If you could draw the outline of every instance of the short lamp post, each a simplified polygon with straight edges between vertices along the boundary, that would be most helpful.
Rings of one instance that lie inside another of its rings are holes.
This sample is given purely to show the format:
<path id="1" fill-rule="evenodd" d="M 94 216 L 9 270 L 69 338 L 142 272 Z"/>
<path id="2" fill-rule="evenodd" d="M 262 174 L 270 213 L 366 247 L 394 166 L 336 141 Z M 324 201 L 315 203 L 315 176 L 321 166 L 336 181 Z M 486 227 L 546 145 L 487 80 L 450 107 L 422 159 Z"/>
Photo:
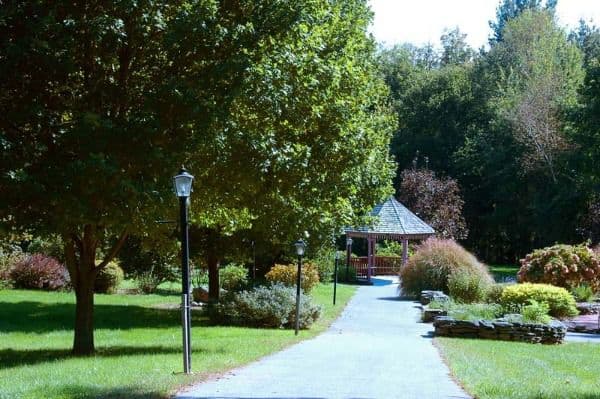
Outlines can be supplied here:
<path id="1" fill-rule="evenodd" d="M 191 341 L 190 337 L 191 329 L 191 315 L 189 291 L 190 286 L 189 265 L 189 246 L 188 223 L 188 202 L 192 188 L 192 184 L 194 177 L 182 168 L 177 176 L 173 177 L 174 190 L 179 199 L 182 253 L 181 263 L 182 269 L 182 326 L 183 348 L 183 366 L 185 375 L 191 373 Z"/>
<path id="2" fill-rule="evenodd" d="M 338 280 L 338 269 L 339 253 L 336 248 L 334 259 L 335 257 L 334 266 L 334 281 L 333 300 L 333 305 L 337 304 L 336 303 L 337 282 Z"/>
<path id="3" fill-rule="evenodd" d="M 348 283 L 349 279 L 349 269 L 351 257 L 352 245 L 353 241 L 351 237 L 348 237 L 346 243 L 346 274 L 346 280 Z"/>
<path id="4" fill-rule="evenodd" d="M 296 308 L 295 331 L 295 335 L 298 335 L 299 330 L 299 326 L 300 300 L 301 278 L 302 258 L 305 252 L 306 243 L 301 239 L 294 243 L 298 257 L 297 279 L 296 284 L 297 282 L 296 297 Z"/>

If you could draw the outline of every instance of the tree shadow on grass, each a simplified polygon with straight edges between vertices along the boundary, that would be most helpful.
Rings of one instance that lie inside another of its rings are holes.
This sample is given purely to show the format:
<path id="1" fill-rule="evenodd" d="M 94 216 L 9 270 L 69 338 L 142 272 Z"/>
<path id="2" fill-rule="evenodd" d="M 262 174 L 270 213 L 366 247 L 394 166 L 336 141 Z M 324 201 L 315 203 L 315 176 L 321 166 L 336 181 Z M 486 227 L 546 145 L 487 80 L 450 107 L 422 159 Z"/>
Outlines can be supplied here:
<path id="1" fill-rule="evenodd" d="M 0 351 L 0 370 L 15 367 L 26 365 L 34 365 L 40 363 L 77 358 L 67 349 L 46 349 L 24 350 L 4 349 Z M 178 354 L 183 350 L 179 347 L 157 346 L 113 346 L 111 347 L 101 347 L 97 348 L 95 353 L 92 357 L 104 358 L 122 356 L 135 356 L 169 354 Z M 225 353 L 225 349 L 216 347 L 210 350 L 206 348 L 193 348 L 193 355 L 200 355 L 210 353 Z"/>
<path id="2" fill-rule="evenodd" d="M 24 302 L 0 302 L 0 332 L 5 333 L 18 332 L 45 333 L 60 330 L 73 330 L 75 315 L 75 305 L 63 303 L 49 303 L 26 301 Z M 123 329 L 146 328 L 163 328 L 179 326 L 181 322 L 180 309 L 161 309 L 130 305 L 110 305 L 100 304 L 94 306 L 94 323 L 95 329 Z M 207 325 L 207 319 L 201 315 L 192 313 L 192 325 L 197 326 Z"/>
<path id="3" fill-rule="evenodd" d="M 146 390 L 141 387 L 107 388 L 102 388 L 94 386 L 74 385 L 68 385 L 59 390 L 52 391 L 52 394 L 58 397 L 73 399 L 95 399 L 99 398 L 108 399 L 119 399 L 123 398 L 132 399 L 164 399 L 166 396 L 164 392 L 160 392 L 153 390 Z M 44 394 L 44 392 L 39 393 Z"/>

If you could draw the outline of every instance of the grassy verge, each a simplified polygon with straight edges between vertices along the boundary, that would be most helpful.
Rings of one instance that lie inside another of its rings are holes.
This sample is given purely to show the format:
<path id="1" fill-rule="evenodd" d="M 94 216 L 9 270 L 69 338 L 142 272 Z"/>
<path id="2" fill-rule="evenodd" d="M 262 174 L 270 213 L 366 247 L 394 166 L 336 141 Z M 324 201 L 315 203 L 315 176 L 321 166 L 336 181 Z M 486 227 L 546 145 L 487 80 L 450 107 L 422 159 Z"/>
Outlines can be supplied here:
<path id="1" fill-rule="evenodd" d="M 89 358 L 73 358 L 68 354 L 72 343 L 72 328 L 74 312 L 74 295 L 70 293 L 54 293 L 20 290 L 0 290 L 0 398 L 164 398 L 181 386 L 200 380 L 211 374 L 218 373 L 249 362 L 301 340 L 312 337 L 325 330 L 338 315 L 355 291 L 355 287 L 338 285 L 338 301 L 336 307 L 331 306 L 332 284 L 322 284 L 313 291 L 314 300 L 323 306 L 323 316 L 310 330 L 302 331 L 296 338 L 291 330 L 274 330 L 208 326 L 206 320 L 197 314 L 193 316 L 192 340 L 193 349 L 192 368 L 197 374 L 190 376 L 173 374 L 182 370 L 180 315 L 178 310 L 159 309 L 166 304 L 177 304 L 180 298 L 176 295 L 97 295 L 95 311 L 96 339 L 97 355 Z"/>
<path id="2" fill-rule="evenodd" d="M 469 393 L 480 399 L 585 399 L 600 398 L 600 361 L 600 344 L 569 343 L 555 346 L 535 345 L 523 343 L 483 340 L 448 338 L 436 338 L 435 342 L 448 362 L 452 372 Z"/>
<path id="3" fill-rule="evenodd" d="M 492 275 L 497 282 L 514 281 L 516 278 L 517 273 L 520 267 L 516 265 L 489 265 L 489 270 Z"/>

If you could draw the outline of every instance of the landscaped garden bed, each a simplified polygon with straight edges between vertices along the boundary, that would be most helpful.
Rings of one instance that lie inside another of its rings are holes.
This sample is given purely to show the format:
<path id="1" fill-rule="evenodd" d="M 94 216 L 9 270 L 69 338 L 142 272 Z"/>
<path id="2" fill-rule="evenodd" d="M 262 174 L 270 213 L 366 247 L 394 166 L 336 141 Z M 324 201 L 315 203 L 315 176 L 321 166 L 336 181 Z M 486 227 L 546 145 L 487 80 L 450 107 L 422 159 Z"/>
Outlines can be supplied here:
<path id="1" fill-rule="evenodd" d="M 522 260 L 522 267 L 518 275 L 520 283 L 492 283 L 490 276 L 486 274 L 486 268 L 460 246 L 447 240 L 430 240 L 419 247 L 403 272 L 402 288 L 405 294 L 415 294 L 416 288 L 425 288 L 418 295 L 422 305 L 422 321 L 433 322 L 435 336 L 489 339 L 549 344 L 559 344 L 563 342 L 568 330 L 598 332 L 598 323 L 589 316 L 580 323 L 582 316 L 575 318 L 579 313 L 596 314 L 600 307 L 593 301 L 598 285 L 596 278 L 600 269 L 598 260 L 591 249 L 584 246 L 557 246 L 535 251 Z M 588 302 L 576 303 L 575 298 Z"/>

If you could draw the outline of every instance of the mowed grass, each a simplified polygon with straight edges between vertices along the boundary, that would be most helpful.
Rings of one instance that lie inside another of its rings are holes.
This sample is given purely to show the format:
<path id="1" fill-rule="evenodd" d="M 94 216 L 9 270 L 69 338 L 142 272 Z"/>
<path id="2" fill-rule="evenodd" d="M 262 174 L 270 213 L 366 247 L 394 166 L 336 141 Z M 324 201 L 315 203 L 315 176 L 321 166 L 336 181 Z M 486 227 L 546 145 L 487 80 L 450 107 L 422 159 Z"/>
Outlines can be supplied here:
<path id="1" fill-rule="evenodd" d="M 516 281 L 516 275 L 519 270 L 520 266 L 516 265 L 489 265 L 488 267 L 490 272 L 494 278 L 497 282 Z"/>
<path id="2" fill-rule="evenodd" d="M 165 398 L 182 386 L 201 380 L 211 374 L 218 373 L 249 362 L 301 340 L 312 337 L 325 330 L 339 314 L 355 291 L 354 286 L 338 285 L 337 305 L 333 308 L 331 301 L 333 288 L 332 284 L 321 284 L 312 293 L 315 301 L 323 306 L 323 317 L 309 330 L 301 331 L 297 338 L 291 330 L 278 330 L 209 326 L 205 318 L 194 311 L 192 326 L 192 368 L 195 374 L 190 376 L 175 373 L 182 371 L 182 348 L 180 313 L 178 309 L 167 309 L 179 303 L 179 295 L 96 295 L 95 320 L 95 340 L 97 351 L 94 357 L 74 358 L 70 354 L 73 336 L 74 294 L 19 290 L 0 290 L 0 398 Z"/>
<path id="3" fill-rule="evenodd" d="M 467 391 L 479 399 L 600 399 L 600 344 L 570 343 L 551 346 L 501 341 L 447 338 L 438 337 L 435 341 L 449 365 L 454 375 Z"/>

